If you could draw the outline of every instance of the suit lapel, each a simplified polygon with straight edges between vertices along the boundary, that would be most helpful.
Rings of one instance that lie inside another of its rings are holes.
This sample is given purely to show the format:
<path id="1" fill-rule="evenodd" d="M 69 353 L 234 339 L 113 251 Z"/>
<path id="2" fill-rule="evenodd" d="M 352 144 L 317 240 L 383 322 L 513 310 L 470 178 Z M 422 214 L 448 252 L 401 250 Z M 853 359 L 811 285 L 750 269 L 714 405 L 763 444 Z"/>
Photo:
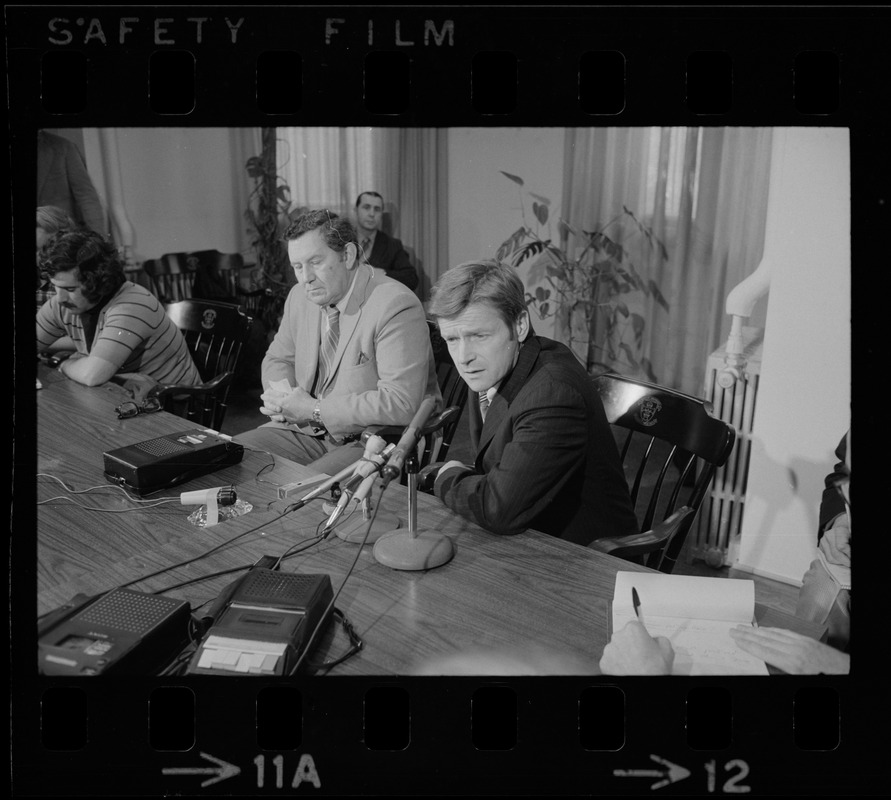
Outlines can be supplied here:
<path id="1" fill-rule="evenodd" d="M 530 333 L 529 338 L 522 346 L 515 366 L 494 396 L 488 410 L 481 430 L 477 452 L 477 458 L 481 455 L 507 416 L 510 404 L 525 384 L 538 357 L 541 347 L 537 338 Z M 477 404 L 476 415 L 481 416 Z"/>

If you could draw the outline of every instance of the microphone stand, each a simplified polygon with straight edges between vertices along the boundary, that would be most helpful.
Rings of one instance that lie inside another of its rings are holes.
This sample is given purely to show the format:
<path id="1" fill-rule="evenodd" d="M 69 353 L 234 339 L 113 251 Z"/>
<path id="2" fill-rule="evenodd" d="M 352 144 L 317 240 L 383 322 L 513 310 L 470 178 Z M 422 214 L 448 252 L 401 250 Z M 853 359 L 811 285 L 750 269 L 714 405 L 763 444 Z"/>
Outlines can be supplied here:
<path id="1" fill-rule="evenodd" d="M 418 529 L 417 522 L 418 505 L 417 500 L 418 475 L 420 466 L 415 448 L 405 457 L 404 470 L 407 478 L 408 500 L 408 528 L 395 530 L 381 534 L 373 546 L 373 555 L 378 562 L 394 569 L 415 571 L 431 569 L 446 564 L 454 557 L 455 549 L 451 538 L 437 531 Z M 458 411 L 457 407 L 448 407 L 436 420 L 421 431 L 421 435 L 427 435 L 441 427 Z"/>
<path id="2" fill-rule="evenodd" d="M 402 524 L 400 518 L 380 508 L 366 537 L 369 522 L 372 518 L 374 510 L 371 499 L 371 491 L 360 502 L 361 514 L 353 513 L 345 520 L 339 523 L 334 529 L 335 535 L 346 542 L 372 544 L 383 534 L 401 528 Z"/>

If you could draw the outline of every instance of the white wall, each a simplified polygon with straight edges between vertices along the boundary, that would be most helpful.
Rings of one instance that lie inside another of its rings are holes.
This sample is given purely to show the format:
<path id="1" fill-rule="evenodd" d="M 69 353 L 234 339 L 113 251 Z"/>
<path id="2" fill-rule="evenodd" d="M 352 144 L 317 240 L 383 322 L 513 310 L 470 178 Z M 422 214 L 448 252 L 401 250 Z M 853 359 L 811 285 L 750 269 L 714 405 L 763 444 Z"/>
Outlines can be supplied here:
<path id="1" fill-rule="evenodd" d="M 850 162 L 848 130 L 837 128 L 781 128 L 774 131 L 766 238 L 764 255 L 773 262 L 758 399 L 753 424 L 753 442 L 737 568 L 798 584 L 814 554 L 819 504 L 825 478 L 837 460 L 832 452 L 850 425 L 851 340 L 850 331 Z"/>
<path id="2" fill-rule="evenodd" d="M 171 252 L 217 249 L 223 252 L 240 252 L 250 258 L 243 214 L 247 204 L 250 183 L 244 170 L 246 159 L 259 152 L 259 138 L 256 129 L 219 128 L 118 128 L 114 130 L 117 147 L 117 164 L 103 164 L 102 146 L 96 129 L 84 129 L 83 136 L 88 168 L 105 207 L 109 209 L 109 195 L 115 167 L 119 168 L 124 207 L 133 229 L 135 258 L 139 262 Z"/>
<path id="3" fill-rule="evenodd" d="M 564 132 L 562 128 L 454 128 L 449 130 L 449 262 L 451 266 L 475 259 L 494 257 L 499 246 L 523 224 L 518 186 L 502 175 L 501 171 L 522 177 L 526 189 L 550 199 L 552 216 L 559 212 L 563 181 Z M 535 319 L 533 323 L 538 334 L 552 335 L 552 323 Z M 522 265 L 518 274 L 527 282 L 528 270 Z M 527 222 L 532 223 L 531 210 L 527 201 Z"/>

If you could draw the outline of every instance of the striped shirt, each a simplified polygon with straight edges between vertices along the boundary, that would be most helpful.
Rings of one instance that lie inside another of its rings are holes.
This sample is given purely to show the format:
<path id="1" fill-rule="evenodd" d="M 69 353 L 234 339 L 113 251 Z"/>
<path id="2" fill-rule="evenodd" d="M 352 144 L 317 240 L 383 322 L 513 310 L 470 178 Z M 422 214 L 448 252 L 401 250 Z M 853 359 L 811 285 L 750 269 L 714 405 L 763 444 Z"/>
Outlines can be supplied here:
<path id="1" fill-rule="evenodd" d="M 153 294 L 140 285 L 126 281 L 99 312 L 93 342 L 87 343 L 82 318 L 61 307 L 55 294 L 38 310 L 36 321 L 37 351 L 45 350 L 60 338 L 67 336 L 73 340 L 78 353 L 99 357 L 116 365 L 118 373 L 140 373 L 151 377 L 161 383 L 194 385 L 202 382 L 182 334 L 167 315 L 163 306 Z"/>

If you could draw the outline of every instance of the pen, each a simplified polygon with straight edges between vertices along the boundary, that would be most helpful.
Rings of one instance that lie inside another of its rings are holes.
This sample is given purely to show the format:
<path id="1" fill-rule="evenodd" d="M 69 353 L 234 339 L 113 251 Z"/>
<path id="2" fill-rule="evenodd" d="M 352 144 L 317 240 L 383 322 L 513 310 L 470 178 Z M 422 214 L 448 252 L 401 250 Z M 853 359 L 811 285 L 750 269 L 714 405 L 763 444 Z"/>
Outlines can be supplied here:
<path id="1" fill-rule="evenodd" d="M 634 611 L 637 618 L 639 622 L 643 625 L 644 623 L 640 609 L 640 599 L 637 591 L 635 587 L 632 587 L 632 602 Z"/>

